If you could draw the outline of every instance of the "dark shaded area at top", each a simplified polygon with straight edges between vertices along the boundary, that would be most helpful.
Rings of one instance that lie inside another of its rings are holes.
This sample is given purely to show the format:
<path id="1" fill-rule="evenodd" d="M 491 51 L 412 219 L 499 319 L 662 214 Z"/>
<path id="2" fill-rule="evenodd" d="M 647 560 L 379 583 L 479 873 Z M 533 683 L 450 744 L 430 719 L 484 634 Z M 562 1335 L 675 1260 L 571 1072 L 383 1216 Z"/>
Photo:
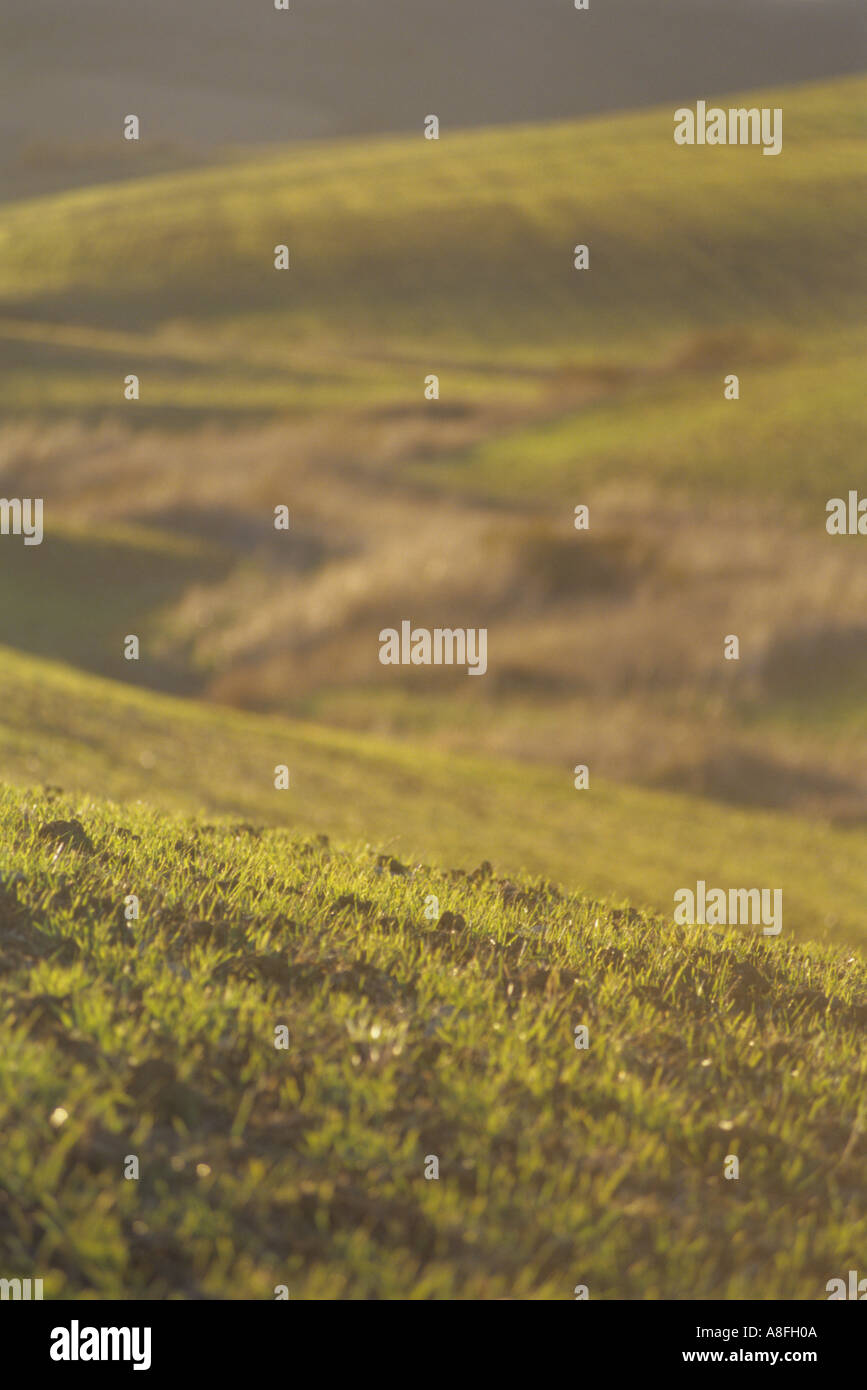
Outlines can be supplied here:
<path id="1" fill-rule="evenodd" d="M 32 140 L 102 140 L 114 137 L 125 114 L 135 111 L 149 137 L 201 146 L 417 129 L 428 111 L 438 114 L 445 127 L 552 119 L 842 74 L 867 67 L 867 9 L 861 0 L 591 0 L 590 12 L 575 11 L 572 0 L 290 0 L 290 12 L 278 12 L 267 0 L 1 0 L 0 33 L 4 78 L 0 88 L 0 142 L 25 143 Z"/>

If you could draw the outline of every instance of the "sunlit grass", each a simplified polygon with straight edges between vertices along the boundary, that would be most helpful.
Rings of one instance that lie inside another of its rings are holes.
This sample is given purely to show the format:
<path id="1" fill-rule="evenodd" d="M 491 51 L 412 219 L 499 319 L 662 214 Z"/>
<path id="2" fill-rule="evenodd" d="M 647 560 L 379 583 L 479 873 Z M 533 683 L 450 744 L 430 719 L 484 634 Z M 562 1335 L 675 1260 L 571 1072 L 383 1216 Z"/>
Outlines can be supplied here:
<path id="1" fill-rule="evenodd" d="M 570 1298 L 579 1283 L 596 1299 L 824 1298 L 826 1281 L 855 1266 L 867 1232 L 860 1194 L 865 1153 L 861 1038 L 867 1009 L 867 974 L 859 958 L 700 928 L 678 930 L 664 917 L 620 912 L 583 894 L 563 897 L 548 883 L 480 868 L 467 876 L 246 822 L 173 818 L 96 799 L 5 789 L 0 794 L 3 881 L 0 890 L 0 1122 L 4 1137 L 2 1232 L 4 1275 L 43 1278 L 47 1297 L 271 1299 L 283 1284 L 294 1298 Z M 740 1160 L 738 1181 L 722 1176 L 728 1155 Z M 423 1177 L 430 1155 L 439 1159 L 439 1180 Z M 589 1029 L 589 1048 L 574 1048 L 577 1026 Z M 273 1046 L 279 1026 L 288 1029 L 288 1049 Z M 137 920 L 125 917 L 133 893 L 141 906 Z M 468 844 L 459 865 L 476 870 Z M 124 1178 L 134 1155 L 141 1176 Z"/>

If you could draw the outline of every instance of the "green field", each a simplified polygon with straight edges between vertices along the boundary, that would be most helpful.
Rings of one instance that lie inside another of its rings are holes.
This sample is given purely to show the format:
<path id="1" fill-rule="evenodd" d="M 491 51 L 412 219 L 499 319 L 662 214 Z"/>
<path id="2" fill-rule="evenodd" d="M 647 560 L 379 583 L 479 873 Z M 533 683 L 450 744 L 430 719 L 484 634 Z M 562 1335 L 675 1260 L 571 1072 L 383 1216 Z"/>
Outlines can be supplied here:
<path id="1" fill-rule="evenodd" d="M 752 148 L 731 148 L 699 161 L 672 143 L 670 111 L 655 111 L 558 125 L 448 134 L 437 144 L 404 138 L 292 147 L 238 164 L 87 189 L 0 207 L 0 338 L 9 359 L 0 403 L 20 414 L 115 409 L 136 422 L 211 412 L 243 416 L 416 401 L 426 372 L 441 371 L 450 400 L 533 396 L 553 368 L 606 366 L 644 375 L 671 355 L 695 350 L 694 335 L 725 331 L 733 356 L 800 352 L 808 363 L 826 361 L 822 335 L 863 325 L 864 262 L 856 251 L 862 206 L 857 175 L 866 166 L 862 125 L 865 80 L 859 78 L 750 95 L 751 103 L 786 106 L 787 130 L 784 156 L 766 161 Z M 122 378 L 137 369 L 147 383 L 135 412 L 123 407 Z M 571 247 L 579 241 L 591 246 L 591 272 L 574 272 Z M 291 270 L 273 270 L 273 247 L 290 246 Z"/>
<path id="2" fill-rule="evenodd" d="M 437 146 L 409 137 L 297 146 L 202 170 L 85 189 L 0 207 L 0 332 L 10 413 L 0 467 L 6 493 L 40 490 L 46 499 L 47 537 L 37 552 L 6 541 L 0 550 L 0 580 L 14 597 L 0 616 L 0 642 L 52 664 L 7 658 L 0 728 L 9 776 L 53 780 L 78 791 L 318 825 L 351 839 L 404 839 L 412 852 L 447 859 L 464 848 L 578 887 L 666 910 L 689 863 L 736 882 L 787 883 L 790 927 L 804 937 L 862 936 L 867 777 L 862 585 L 850 542 L 825 542 L 823 498 L 852 484 L 865 422 L 859 362 L 866 280 L 859 252 L 862 78 L 749 95 L 787 110 L 783 157 L 730 148 L 685 168 L 664 110 L 547 126 L 447 134 Z M 398 604 L 415 614 L 467 611 L 491 626 L 492 669 L 482 691 L 384 681 L 374 636 Z M 296 717 L 276 723 L 146 699 L 135 684 Z M 741 632 L 748 678 L 719 672 L 720 637 Z M 281 552 L 269 522 L 275 500 L 290 502 L 295 529 Z M 594 500 L 594 530 L 579 543 L 570 524 L 573 503 Z M 270 788 L 270 767 L 293 763 L 289 811 Z M 594 768 L 592 797 L 573 792 L 569 768 L 582 759 Z M 580 239 L 599 249 L 586 276 L 573 271 L 570 247 Z M 58 662 L 129 683 L 127 690 L 79 681 Z M 433 407 L 420 398 L 425 373 L 440 370 L 444 398 Z M 123 375 L 141 372 L 142 401 L 120 404 Z M 723 401 L 722 376 L 737 366 L 743 398 Z M 122 661 L 125 633 L 141 635 L 143 661 Z M 292 271 L 272 270 L 273 245 L 291 245 Z"/>
<path id="3" fill-rule="evenodd" d="M 867 973 L 858 957 L 701 929 L 675 929 L 663 918 L 613 910 L 585 897 L 563 897 L 546 882 L 502 877 L 462 856 L 464 873 L 449 873 L 250 824 L 170 820 L 144 808 L 5 790 L 0 798 L 4 869 L 0 896 L 3 1183 L 0 1229 L 6 1277 L 41 1275 L 47 1297 L 270 1298 L 283 1285 L 291 1298 L 570 1298 L 579 1284 L 594 1298 L 824 1298 L 827 1280 L 857 1265 L 867 1231 L 861 1198 L 865 1142 L 863 1030 L 867 1009 Z M 741 1164 L 736 1182 L 722 1175 L 732 1154 Z M 125 920 L 132 894 L 140 900 L 139 919 Z M 574 1046 L 577 1027 L 589 1029 L 584 1050 Z M 281 1025 L 289 1046 L 274 1047 Z"/>
<path id="4" fill-rule="evenodd" d="M 674 891 L 701 878 L 724 885 L 782 887 L 785 936 L 859 944 L 865 940 L 864 902 L 867 897 L 867 834 L 863 829 L 835 830 L 792 816 L 725 809 L 697 798 L 640 790 L 592 780 L 589 790 L 575 791 L 570 766 L 557 771 L 531 764 L 444 754 L 422 744 L 381 739 L 302 722 L 250 716 L 136 690 L 4 651 L 0 707 L 0 756 L 6 777 L 22 784 L 57 784 L 66 794 L 215 815 L 233 815 L 307 832 L 326 832 L 351 845 L 368 842 L 394 853 L 445 865 L 489 858 L 504 872 L 523 870 L 552 877 L 567 887 L 672 915 Z M 274 789 L 274 768 L 280 764 L 290 768 L 290 790 Z"/>
<path id="5" fill-rule="evenodd" d="M 741 767 L 742 803 L 867 824 L 863 588 L 853 543 L 825 537 L 825 501 L 856 484 L 866 423 L 862 379 L 867 299 L 859 178 L 867 162 L 860 112 L 867 96 L 863 77 L 749 94 L 749 104 L 785 107 L 786 145 L 779 159 L 732 147 L 700 160 L 673 143 L 666 109 L 545 126 L 445 133 L 438 145 L 409 137 L 287 146 L 202 169 L 86 188 L 0 206 L 0 481 L 7 495 L 42 494 L 50 522 L 38 559 L 18 545 L 0 546 L 0 580 L 19 596 L 0 613 L 0 643 L 123 680 L 120 640 L 135 631 L 147 651 L 135 679 L 154 687 L 400 738 L 422 732 L 439 750 L 454 749 L 465 714 L 452 692 L 388 688 L 368 637 L 403 611 L 467 612 L 490 628 L 498 657 L 484 704 L 467 711 L 465 746 L 562 767 L 575 757 L 575 736 L 604 778 L 720 794 L 715 769 L 683 779 L 701 761 L 712 707 L 716 762 Z M 753 676 L 727 683 L 717 668 L 721 633 L 740 632 Z M 280 551 L 271 524 L 275 502 L 290 505 L 294 531 Z M 569 521 L 577 502 L 593 503 L 593 531 L 579 543 Z M 591 271 L 573 270 L 572 247 L 591 246 Z M 273 247 L 290 245 L 291 270 L 273 270 Z M 723 378 L 740 375 L 740 401 L 723 400 Z M 124 378 L 140 376 L 141 400 L 123 401 Z M 423 399 L 427 374 L 440 375 L 440 401 Z M 528 686 L 540 717 L 526 719 Z M 761 800 L 776 774 L 784 790 Z"/>
<path id="6" fill-rule="evenodd" d="M 45 498 L 44 544 L 0 538 L 0 1086 L 0 1273 L 45 1279 L 46 1297 L 201 1298 L 417 1298 L 619 1298 L 824 1298 L 826 1282 L 863 1262 L 864 1026 L 867 1019 L 867 668 L 860 540 L 826 537 L 824 501 L 858 485 L 864 434 L 863 78 L 830 83 L 750 94 L 749 104 L 786 108 L 784 155 L 729 148 L 699 160 L 673 144 L 668 109 L 567 124 L 304 146 L 0 206 L 0 493 Z M 380 667 L 376 633 L 404 619 L 490 628 L 488 676 Z M 702 879 L 710 886 L 783 890 L 783 934 L 673 925 L 674 893 Z M 740 634 L 742 662 L 722 661 L 723 637 Z M 571 266 L 577 242 L 591 245 L 590 273 Z M 122 401 L 126 374 L 141 376 L 141 401 Z M 273 270 L 275 244 L 290 245 L 292 270 Z M 592 506 L 591 531 L 573 530 L 578 502 Z M 274 532 L 274 504 L 290 507 L 291 531 Z M 741 377 L 740 401 L 722 399 L 728 372 Z M 440 375 L 441 400 L 424 401 L 427 374 Z M 141 661 L 122 658 L 130 633 L 141 638 Z M 577 762 L 590 765 L 590 788 L 572 786 Z"/>

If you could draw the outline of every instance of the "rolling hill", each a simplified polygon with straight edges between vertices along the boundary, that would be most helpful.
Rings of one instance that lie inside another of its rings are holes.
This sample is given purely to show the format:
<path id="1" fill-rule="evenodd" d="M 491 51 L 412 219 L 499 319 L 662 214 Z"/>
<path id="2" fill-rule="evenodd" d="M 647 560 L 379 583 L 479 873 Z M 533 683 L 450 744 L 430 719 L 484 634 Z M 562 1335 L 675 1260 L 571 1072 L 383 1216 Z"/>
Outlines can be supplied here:
<path id="1" fill-rule="evenodd" d="M 0 674 L 0 757 L 6 778 L 22 785 L 54 785 L 81 804 L 108 799 L 187 813 L 241 817 L 308 833 L 323 832 L 351 844 L 372 843 L 399 856 L 432 861 L 446 868 L 489 859 L 504 871 L 522 869 L 617 902 L 672 915 L 675 892 L 700 878 L 727 886 L 783 887 L 786 937 L 858 943 L 864 939 L 864 903 L 867 892 L 867 836 L 862 829 L 836 830 L 792 816 L 725 809 L 697 798 L 592 782 L 589 790 L 575 791 L 569 765 L 557 771 L 542 766 L 444 753 L 423 745 L 213 708 L 82 675 L 73 669 L 4 652 Z M 290 790 L 274 790 L 274 769 L 281 764 L 290 769 Z"/>
<path id="2" fill-rule="evenodd" d="M 670 110 L 543 126 L 290 147 L 200 171 L 149 177 L 0 206 L 0 490 L 45 499 L 44 544 L 0 543 L 0 1124 L 5 1140 L 0 1232 L 4 1277 L 44 1277 L 47 1297 L 168 1298 L 500 1298 L 747 1298 L 824 1299 L 828 1279 L 860 1264 L 863 1240 L 867 751 L 864 571 L 856 545 L 824 533 L 824 498 L 854 485 L 863 435 L 864 262 L 860 259 L 863 79 L 749 94 L 787 112 L 784 155 L 732 148 L 700 162 L 672 145 Z M 378 628 L 405 617 L 490 628 L 488 677 L 379 667 Z M 783 891 L 782 934 L 673 924 L 674 896 L 697 884 Z M 723 663 L 722 640 L 740 633 L 741 663 Z M 592 246 L 589 274 L 571 268 L 575 243 Z M 273 246 L 291 246 L 291 271 L 272 269 Z M 575 532 L 573 508 L 591 505 L 591 531 Z M 123 402 L 123 380 L 139 374 L 142 400 Z M 736 405 L 721 395 L 729 371 L 743 381 Z M 274 531 L 274 505 L 290 507 L 290 531 Z M 128 633 L 141 637 L 141 660 L 123 660 Z M 574 764 L 590 765 L 590 788 L 574 789 Z M 441 400 L 422 396 L 430 372 L 441 376 Z"/>
<path id="3" fill-rule="evenodd" d="M 4 1152 L 0 1231 L 4 1277 L 43 1278 L 46 1298 L 409 1299 L 630 1299 L 825 1299 L 828 1279 L 856 1267 L 865 1236 L 863 1046 L 867 975 L 859 957 L 696 928 L 567 896 L 542 881 L 499 877 L 486 862 L 469 874 L 447 873 L 244 822 L 207 824 L 42 790 L 25 794 L 0 790 L 0 1042 L 4 1059 L 0 1099 Z"/>
<path id="4" fill-rule="evenodd" d="M 227 410 L 240 414 L 313 409 L 339 398 L 346 407 L 419 400 L 426 372 L 441 369 L 447 399 L 475 398 L 481 372 L 493 397 L 537 394 L 552 371 L 572 364 L 645 368 L 695 335 L 722 329 L 775 338 L 777 351 L 821 349 L 830 331 L 855 330 L 861 321 L 866 272 L 858 238 L 865 79 L 731 97 L 732 104 L 781 105 L 786 112 L 785 152 L 771 161 L 752 148 L 728 148 L 700 161 L 673 143 L 670 109 L 554 125 L 444 134 L 438 143 L 410 137 L 299 146 L 241 164 L 78 191 L 0 208 L 0 328 L 8 355 L 29 359 L 5 378 L 3 408 L 31 411 L 123 409 L 122 378 L 138 365 L 147 383 L 136 412 Z M 573 270 L 572 246 L 581 241 L 592 247 L 590 273 Z M 290 246 L 290 270 L 274 271 L 273 247 Z"/>
<path id="5" fill-rule="evenodd" d="M 420 0 L 367 0 L 362 10 L 338 0 L 297 1 L 288 13 L 275 14 L 273 2 L 239 9 L 236 0 L 150 0 L 146 7 L 82 0 L 73 12 L 65 0 L 41 0 L 38 13 L 27 0 L 7 0 L 0 15 L 0 45 L 10 60 L 0 96 L 0 198 L 60 187 L 67 182 L 129 177 L 129 162 L 116 159 L 118 120 L 127 110 L 140 111 L 147 139 L 136 152 L 134 167 L 144 174 L 158 158 L 206 157 L 228 145 L 413 131 L 426 110 L 437 110 L 451 128 L 567 118 L 727 91 L 734 87 L 811 81 L 863 68 L 865 25 L 856 0 L 726 0 L 668 0 L 664 21 L 641 0 L 623 0 L 580 15 L 564 0 L 474 0 L 438 0 L 435 24 Z"/>
<path id="6" fill-rule="evenodd" d="M 0 642 L 118 679 L 131 675 L 120 654 L 124 633 L 140 634 L 146 653 L 133 678 L 152 687 L 430 745 L 560 767 L 587 760 L 602 777 L 848 824 L 867 822 L 865 580 L 854 543 L 824 534 L 825 502 L 857 479 L 865 423 L 861 370 L 866 280 L 860 232 L 864 78 L 731 97 L 785 109 L 784 153 L 771 161 L 752 148 L 727 148 L 702 161 L 672 143 L 670 109 L 556 124 L 371 140 L 298 145 L 221 166 L 21 202 L 0 208 L 1 487 L 7 496 L 42 495 L 50 525 L 38 556 L 13 543 L 0 546 L 0 578 L 18 597 L 0 616 Z M 490 629 L 496 657 L 482 691 L 382 679 L 374 635 L 399 612 L 419 620 L 448 612 Z M 737 679 L 720 669 L 721 638 L 738 632 L 745 654 Z M 576 502 L 592 502 L 593 530 L 579 540 L 571 525 Z M 591 271 L 575 272 L 571 248 L 580 240 L 591 246 Z M 274 504 L 290 506 L 292 531 L 275 538 Z M 141 400 L 123 401 L 123 381 L 132 370 L 141 378 Z M 738 370 L 741 400 L 723 400 L 723 378 Z M 273 247 L 291 246 L 291 270 L 273 270 Z M 440 400 L 423 399 L 428 373 L 440 375 Z"/>

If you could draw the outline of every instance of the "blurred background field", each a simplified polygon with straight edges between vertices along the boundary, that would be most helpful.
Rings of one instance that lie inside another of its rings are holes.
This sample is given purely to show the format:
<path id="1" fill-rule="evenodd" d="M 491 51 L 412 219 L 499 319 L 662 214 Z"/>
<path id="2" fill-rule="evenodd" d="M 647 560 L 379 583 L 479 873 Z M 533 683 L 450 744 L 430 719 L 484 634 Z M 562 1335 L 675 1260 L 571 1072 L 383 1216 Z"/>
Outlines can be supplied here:
<path id="1" fill-rule="evenodd" d="M 856 0 L 626 0 L 578 14 L 567 0 L 297 1 L 289 15 L 234 0 L 5 2 L 0 47 L 14 58 L 0 93 L 0 497 L 44 499 L 44 543 L 0 536 L 0 1274 L 44 1278 L 46 1298 L 334 1298 L 571 1298 L 578 1280 L 598 1299 L 825 1298 L 828 1279 L 863 1266 L 867 893 L 867 539 L 826 534 L 826 500 L 866 488 L 863 18 Z M 676 148 L 672 110 L 697 98 L 784 109 L 784 150 Z M 488 628 L 488 672 L 381 666 L 378 632 L 407 618 L 415 625 Z M 673 924 L 673 894 L 702 878 L 710 887 L 783 889 L 782 935 Z M 126 112 L 142 115 L 142 141 L 121 140 Z M 440 142 L 422 139 L 427 111 L 442 117 Z M 590 246 L 590 271 L 573 269 L 575 245 Z M 442 1159 L 442 1181 L 424 1181 L 428 1155 Z M 741 1183 L 722 1176 L 731 1154 L 744 1163 Z M 140 637 L 141 660 L 123 660 L 127 635 Z M 276 245 L 289 245 L 291 269 L 273 269 Z M 740 401 L 723 399 L 728 374 L 740 376 Z M 141 1155 L 140 1181 L 125 1181 L 128 1155 Z M 722 659 L 734 632 L 742 659 Z"/>
<path id="2" fill-rule="evenodd" d="M 673 145 L 669 109 L 453 133 L 430 145 L 419 132 L 246 150 L 198 169 L 99 184 L 0 205 L 0 491 L 45 498 L 46 540 L 38 549 L 4 541 L 0 726 L 9 777 L 48 776 L 75 791 L 182 800 L 232 807 L 450 854 L 464 836 L 469 782 L 484 854 L 663 909 L 676 888 L 698 876 L 785 887 L 799 935 L 862 931 L 867 869 L 867 579 L 860 539 L 827 537 L 824 504 L 864 478 L 863 77 L 737 95 L 732 103 L 784 107 L 784 155 L 767 160 L 753 147 L 698 153 Z M 380 667 L 377 632 L 408 617 L 416 624 L 489 628 L 489 675 Z M 67 668 L 198 702 L 160 706 L 174 753 L 159 773 L 138 762 L 141 704 L 15 651 Z M 177 730 L 221 740 L 220 705 L 245 711 L 242 735 L 205 779 L 193 778 Z M 58 742 L 60 709 L 95 712 L 82 748 Z M 270 769 L 280 760 L 293 766 L 291 808 L 274 808 Z M 345 779 L 320 784 L 314 744 L 323 760 L 344 758 Z M 591 792 L 572 790 L 574 764 L 591 767 Z M 125 634 L 141 636 L 143 660 L 123 661 Z M 741 662 L 722 661 L 726 634 L 740 635 Z M 576 504 L 591 505 L 591 531 L 573 530 Z M 741 376 L 740 402 L 722 399 L 727 373 Z M 590 272 L 572 268 L 576 243 L 591 247 Z M 273 508 L 290 507 L 291 532 L 274 532 Z M 291 270 L 273 270 L 273 247 L 290 246 Z M 141 400 L 123 400 L 124 377 L 140 376 Z M 423 399 L 427 374 L 440 375 L 441 400 Z M 394 775 L 405 758 L 415 770 L 408 783 Z M 271 757 L 272 728 L 289 749 Z"/>

